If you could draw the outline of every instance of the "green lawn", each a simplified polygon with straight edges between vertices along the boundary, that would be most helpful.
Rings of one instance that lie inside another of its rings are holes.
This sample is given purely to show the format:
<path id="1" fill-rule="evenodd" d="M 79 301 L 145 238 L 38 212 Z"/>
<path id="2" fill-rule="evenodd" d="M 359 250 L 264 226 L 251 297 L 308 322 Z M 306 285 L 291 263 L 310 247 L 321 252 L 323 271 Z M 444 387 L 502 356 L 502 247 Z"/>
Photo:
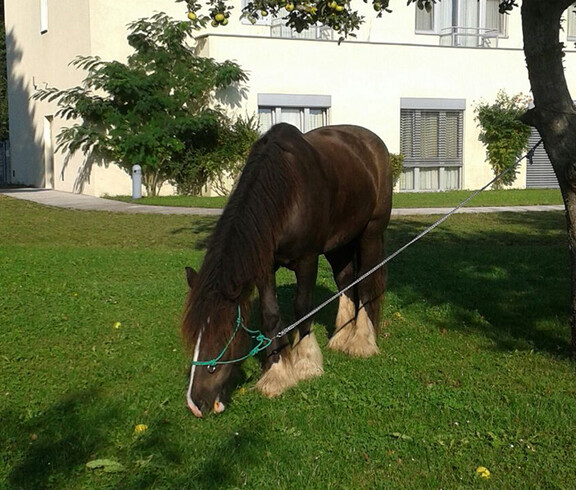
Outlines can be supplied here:
<path id="1" fill-rule="evenodd" d="M 224 414 L 197 420 L 186 410 L 184 397 L 188 365 L 178 336 L 178 322 L 186 290 L 183 267 L 200 265 L 215 218 L 116 214 L 53 209 L 0 196 L 0 488 L 295 488 L 504 488 L 574 488 L 576 433 L 573 428 L 576 411 L 576 375 L 568 354 L 569 268 L 562 213 L 457 215 L 390 263 L 379 356 L 364 361 L 325 350 L 325 375 L 270 401 L 251 389 L 258 373 L 255 360 L 245 364 L 246 379 Z M 393 252 L 431 222 L 429 217 L 396 218 L 390 226 L 388 249 Z M 293 279 L 288 272 L 279 273 L 279 293 L 285 318 L 289 321 Z M 322 263 L 314 302 L 327 298 L 335 290 L 326 265 Z M 336 311 L 333 304 L 317 316 L 315 328 L 323 345 L 326 328 L 333 323 Z M 475 475 L 479 465 L 491 470 L 489 480 Z M 101 459 L 105 468 L 87 468 L 86 463 Z M 146 431 L 134 434 L 136 424 L 146 424 Z M 105 466 L 110 460 L 122 466 Z"/>
<path id="2" fill-rule="evenodd" d="M 496 190 L 484 192 L 470 201 L 466 206 L 503 206 L 526 205 L 555 205 L 562 204 L 562 198 L 559 190 L 549 189 L 525 189 L 521 190 Z M 445 192 L 417 193 L 394 193 L 394 208 L 411 208 L 454 207 L 470 196 L 474 191 L 449 191 Z M 186 207 L 223 208 L 228 200 L 224 197 L 172 196 L 163 196 L 159 197 L 144 197 L 136 202 L 143 204 Z M 133 202 L 129 196 L 119 196 L 111 197 L 107 198 L 128 202 Z"/>

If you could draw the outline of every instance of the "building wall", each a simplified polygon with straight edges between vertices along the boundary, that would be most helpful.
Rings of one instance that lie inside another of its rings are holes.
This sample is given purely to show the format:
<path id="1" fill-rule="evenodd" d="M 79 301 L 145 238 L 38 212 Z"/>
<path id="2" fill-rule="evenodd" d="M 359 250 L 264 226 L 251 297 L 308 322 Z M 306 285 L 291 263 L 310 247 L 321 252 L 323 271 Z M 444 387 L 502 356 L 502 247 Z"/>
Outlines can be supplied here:
<path id="1" fill-rule="evenodd" d="M 370 5 L 358 4 L 367 20 L 357 37 L 339 45 L 336 41 L 314 41 L 270 38 L 270 25 L 253 25 L 238 19 L 242 0 L 238 0 L 228 27 L 208 28 L 200 33 L 198 48 L 201 54 L 220 60 L 230 59 L 238 62 L 250 75 L 245 98 L 236 110 L 240 114 L 252 114 L 258 111 L 258 94 L 302 94 L 331 96 L 330 123 L 352 123 L 366 126 L 379 134 L 394 153 L 399 151 L 400 98 L 432 98 L 465 99 L 463 188 L 475 188 L 489 180 L 491 172 L 485 161 L 485 149 L 479 142 L 473 107 L 480 100 L 493 101 L 499 89 L 505 89 L 507 93 L 530 92 L 524 59 L 519 11 L 508 17 L 507 38 L 499 40 L 497 49 L 439 47 L 439 35 L 419 34 L 415 32 L 415 6 L 393 5 L 394 12 L 376 20 Z M 59 153 L 54 154 L 54 171 L 50 172 L 50 129 L 53 138 L 67 122 L 56 119 L 49 123 L 56 110 L 54 104 L 29 100 L 37 88 L 51 86 L 65 89 L 79 84 L 85 76 L 67 64 L 78 55 L 96 55 L 106 60 L 125 60 L 130 51 L 126 38 L 128 23 L 161 10 L 176 18 L 185 19 L 186 5 L 169 0 L 48 0 L 48 31 L 40 33 L 40 0 L 5 0 L 8 43 L 9 93 L 13 182 L 95 195 L 131 193 L 130 177 L 114 164 L 104 167 L 90 164 L 80 155 L 69 158 Z M 576 54 L 571 49 L 565 59 L 568 80 L 575 80 Z M 523 186 L 526 179 L 521 174 L 516 185 Z"/>
<path id="2" fill-rule="evenodd" d="M 90 53 L 90 41 L 88 0 L 63 0 L 52 3 L 48 18 L 48 31 L 41 33 L 40 0 L 5 1 L 9 83 L 8 88 L 12 166 L 13 171 L 12 182 L 29 184 L 41 187 L 54 185 L 67 187 L 68 181 L 61 178 L 63 166 L 56 164 L 53 173 L 46 169 L 44 154 L 45 146 L 45 127 L 49 124 L 47 119 L 54 115 L 55 109 L 53 105 L 43 102 L 33 101 L 29 99 L 37 89 L 49 86 L 72 86 L 80 82 L 81 78 L 75 70 L 67 65 L 77 55 Z M 55 135 L 59 124 L 55 121 L 52 128 Z M 74 22 L 67 21 L 73 11 Z"/>
<path id="3" fill-rule="evenodd" d="M 529 87 L 523 52 L 519 50 L 503 49 L 494 50 L 369 43 L 344 43 L 312 41 L 229 36 L 223 34 L 206 36 L 201 43 L 202 52 L 218 60 L 235 58 L 250 74 L 246 102 L 242 109 L 255 114 L 258 109 L 257 96 L 264 93 L 330 95 L 332 99 L 330 118 L 332 123 L 353 123 L 368 127 L 380 135 L 392 152 L 399 152 L 400 136 L 400 98 L 466 99 L 464 119 L 464 165 L 463 188 L 475 188 L 491 179 L 491 169 L 485 162 L 485 149 L 478 139 L 477 123 L 474 119 L 474 107 L 481 99 L 492 101 L 501 88 L 512 94 L 522 92 L 528 95 Z M 566 65 L 576 65 L 575 53 L 568 53 Z M 526 181 L 521 174 L 517 185 Z M 270 57 L 269 52 L 282 54 Z"/>
<path id="4" fill-rule="evenodd" d="M 47 0 L 48 12 L 48 29 L 41 33 L 41 0 L 5 0 L 9 82 L 8 94 L 10 123 L 12 182 L 73 192 L 81 192 L 93 195 L 129 193 L 131 188 L 130 177 L 116 165 L 98 166 L 86 161 L 83 155 L 77 154 L 71 157 L 58 152 L 51 156 L 50 146 L 55 147 L 55 138 L 62 128 L 74 122 L 53 118 L 57 108 L 52 102 L 30 100 L 37 89 L 50 86 L 64 89 L 79 85 L 84 78 L 84 73 L 68 65 L 77 56 L 95 55 L 105 59 L 125 59 L 131 49 L 126 40 L 126 25 L 131 21 L 152 15 L 161 4 L 174 15 L 183 15 L 183 7 L 170 0 L 124 0 L 117 2 L 106 0 Z M 50 163 L 53 158 L 53 171 Z"/>

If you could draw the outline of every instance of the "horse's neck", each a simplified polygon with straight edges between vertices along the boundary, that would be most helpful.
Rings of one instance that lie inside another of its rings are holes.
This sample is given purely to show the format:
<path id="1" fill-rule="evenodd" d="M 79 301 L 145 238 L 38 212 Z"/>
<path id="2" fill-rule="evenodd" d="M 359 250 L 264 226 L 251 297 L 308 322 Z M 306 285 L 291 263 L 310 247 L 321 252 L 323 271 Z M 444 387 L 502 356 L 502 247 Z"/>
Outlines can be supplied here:
<path id="1" fill-rule="evenodd" d="M 218 239 L 219 243 L 215 252 L 213 267 L 219 290 L 228 298 L 248 295 L 263 278 L 268 270 L 272 269 L 275 247 L 275 230 L 267 224 L 258 222 L 244 210 L 236 213 L 234 217 L 238 224 L 229 225 Z"/>

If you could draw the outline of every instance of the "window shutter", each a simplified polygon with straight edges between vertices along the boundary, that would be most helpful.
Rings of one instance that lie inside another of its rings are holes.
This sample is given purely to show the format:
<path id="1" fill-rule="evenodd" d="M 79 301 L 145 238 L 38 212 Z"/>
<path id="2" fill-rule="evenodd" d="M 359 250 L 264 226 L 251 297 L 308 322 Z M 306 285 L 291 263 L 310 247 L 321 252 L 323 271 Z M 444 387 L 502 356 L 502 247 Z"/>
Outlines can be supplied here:
<path id="1" fill-rule="evenodd" d="M 272 108 L 259 108 L 258 112 L 259 116 L 259 132 L 262 134 L 266 132 L 271 128 L 274 123 L 273 116 L 273 112 Z"/>
<path id="2" fill-rule="evenodd" d="M 437 158 L 440 156 L 439 138 L 439 113 L 431 112 L 420 112 L 420 140 L 419 157 L 424 159 Z"/>
<path id="3" fill-rule="evenodd" d="M 443 131 L 445 142 L 444 156 L 448 159 L 457 159 L 461 157 L 462 153 L 461 143 L 462 139 L 461 135 L 462 129 L 462 123 L 461 125 L 462 115 L 458 112 L 445 112 L 445 126 Z"/>
<path id="4" fill-rule="evenodd" d="M 415 142 L 414 129 L 414 111 L 410 110 L 401 110 L 400 130 L 401 136 L 401 147 L 400 152 L 407 158 L 412 158 L 414 155 L 414 151 L 413 146 Z"/>

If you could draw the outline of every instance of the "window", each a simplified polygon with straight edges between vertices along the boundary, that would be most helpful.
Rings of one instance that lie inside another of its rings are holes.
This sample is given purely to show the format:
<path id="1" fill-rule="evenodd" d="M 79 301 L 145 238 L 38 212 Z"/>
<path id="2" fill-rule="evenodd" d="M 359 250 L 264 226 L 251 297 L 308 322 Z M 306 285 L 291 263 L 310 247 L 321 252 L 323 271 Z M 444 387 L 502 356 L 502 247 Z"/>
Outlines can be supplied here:
<path id="1" fill-rule="evenodd" d="M 461 99 L 401 99 L 400 131 L 401 135 L 400 150 L 404 157 L 404 169 L 400 179 L 400 191 L 431 191 L 461 189 L 461 177 L 463 146 L 463 113 L 465 106 L 465 101 Z"/>
<path id="2" fill-rule="evenodd" d="M 48 31 L 48 0 L 40 0 L 40 31 L 42 35 Z"/>
<path id="3" fill-rule="evenodd" d="M 287 15 L 287 11 L 283 15 L 281 11 L 279 18 L 273 18 L 271 21 L 271 29 L 270 33 L 271 37 L 314 40 L 333 40 L 333 31 L 330 27 L 322 25 L 313 25 L 299 33 L 294 29 L 286 26 L 286 21 L 283 17 Z"/>
<path id="4" fill-rule="evenodd" d="M 567 31 L 568 40 L 572 41 L 576 40 L 576 4 L 572 4 L 566 11 Z"/>
<path id="5" fill-rule="evenodd" d="M 261 134 L 265 132 L 273 125 L 277 123 L 284 122 L 291 124 L 299 128 L 303 133 L 329 124 L 329 110 L 331 106 L 331 97 L 318 95 L 292 95 L 270 94 L 258 94 L 259 125 Z"/>
<path id="6" fill-rule="evenodd" d="M 242 18 L 242 24 L 261 26 L 270 26 L 270 36 L 276 38 L 285 38 L 315 40 L 333 40 L 333 30 L 327 26 L 321 24 L 317 25 L 313 25 L 299 33 L 296 30 L 286 26 L 286 17 L 290 14 L 285 8 L 281 8 L 277 15 L 269 14 L 265 16 L 258 15 L 258 18 L 252 21 L 246 18 Z M 247 6 L 250 0 L 242 0 L 242 10 Z"/>
<path id="7" fill-rule="evenodd" d="M 499 13 L 499 0 L 445 0 L 433 5 L 430 11 L 423 10 L 416 8 L 416 32 L 436 34 L 440 36 L 440 44 L 449 46 L 486 47 L 496 47 L 498 38 L 506 36 L 506 16 Z"/>

